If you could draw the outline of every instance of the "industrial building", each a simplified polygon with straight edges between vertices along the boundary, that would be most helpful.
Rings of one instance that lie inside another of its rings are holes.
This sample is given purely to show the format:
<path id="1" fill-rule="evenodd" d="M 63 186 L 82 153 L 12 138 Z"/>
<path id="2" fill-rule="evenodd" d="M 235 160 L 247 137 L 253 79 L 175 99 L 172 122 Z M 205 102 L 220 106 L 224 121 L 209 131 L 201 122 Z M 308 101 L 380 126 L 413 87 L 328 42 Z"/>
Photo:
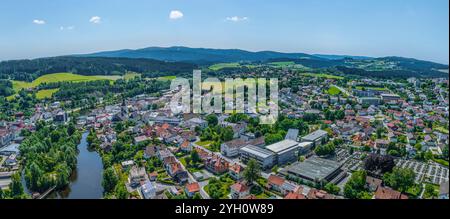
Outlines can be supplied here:
<path id="1" fill-rule="evenodd" d="M 342 164 L 331 160 L 319 158 L 314 156 L 302 162 L 297 162 L 287 167 L 280 171 L 280 173 L 290 179 L 300 180 L 307 181 L 315 183 L 327 183 L 329 182 L 337 184 L 339 182 L 346 176 L 346 172 L 342 170 Z"/>
<path id="2" fill-rule="evenodd" d="M 314 147 L 321 145 L 322 141 L 322 140 L 327 141 L 328 139 L 328 134 L 326 131 L 322 130 L 317 130 L 303 137 L 302 138 L 302 142 L 312 142 Z"/>
<path id="3" fill-rule="evenodd" d="M 246 163 L 251 159 L 255 159 L 259 164 L 262 169 L 266 169 L 270 168 L 274 166 L 276 161 L 276 155 L 272 151 L 259 147 L 251 145 L 249 145 L 240 149 L 240 159 L 245 163 Z"/>
<path id="4" fill-rule="evenodd" d="M 299 144 L 297 141 L 291 140 L 284 140 L 273 144 L 266 147 L 266 149 L 272 152 L 276 155 L 276 164 L 281 165 L 291 162 L 293 162 L 297 161 L 299 148 Z"/>

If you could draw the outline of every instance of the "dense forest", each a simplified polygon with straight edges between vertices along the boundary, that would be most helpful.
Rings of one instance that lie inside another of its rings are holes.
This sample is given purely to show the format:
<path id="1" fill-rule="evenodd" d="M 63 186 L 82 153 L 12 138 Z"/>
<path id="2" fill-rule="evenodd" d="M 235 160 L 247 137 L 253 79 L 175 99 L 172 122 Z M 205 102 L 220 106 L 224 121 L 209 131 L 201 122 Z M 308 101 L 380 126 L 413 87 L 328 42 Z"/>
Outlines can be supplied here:
<path id="1" fill-rule="evenodd" d="M 9 96 L 13 94 L 14 94 L 13 86 L 12 82 L 8 80 L 0 79 L 0 96 Z"/>
<path id="2" fill-rule="evenodd" d="M 27 186 L 30 190 L 35 191 L 42 192 L 54 186 L 61 188 L 69 184 L 69 178 L 76 166 L 77 147 L 82 135 L 78 132 L 73 124 L 62 126 L 51 126 L 42 121 L 37 123 L 35 132 L 31 133 L 23 133 L 27 137 L 20 146 L 20 149 L 22 157 L 25 162 L 24 169 Z"/>
<path id="3" fill-rule="evenodd" d="M 354 75 L 356 75 L 368 77 L 385 78 L 402 78 L 417 77 L 430 78 L 449 77 L 448 73 L 445 73 L 434 70 L 419 70 L 415 71 L 411 70 L 390 70 L 374 71 L 370 71 L 358 68 L 352 68 L 340 66 L 339 66 L 335 68 L 345 74 Z"/>
<path id="4" fill-rule="evenodd" d="M 23 81 L 31 81 L 42 75 L 61 72 L 69 72 L 84 75 L 122 75 L 129 71 L 138 72 L 146 74 L 154 74 L 158 76 L 172 75 L 182 73 L 192 72 L 193 69 L 197 67 L 195 64 L 176 62 L 168 62 L 149 59 L 110 58 L 98 57 L 83 57 L 64 56 L 60 57 L 44 58 L 29 60 L 17 60 L 0 62 L 0 78 Z"/>

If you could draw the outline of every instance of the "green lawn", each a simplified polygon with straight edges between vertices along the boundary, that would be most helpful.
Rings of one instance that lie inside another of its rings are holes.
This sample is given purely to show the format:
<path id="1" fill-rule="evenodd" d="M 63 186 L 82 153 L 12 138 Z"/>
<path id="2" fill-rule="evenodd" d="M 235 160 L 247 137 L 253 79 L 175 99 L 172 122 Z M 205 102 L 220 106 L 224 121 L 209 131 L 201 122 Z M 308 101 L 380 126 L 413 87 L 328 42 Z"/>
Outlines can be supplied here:
<path id="1" fill-rule="evenodd" d="M 38 78 L 31 82 L 17 81 L 12 81 L 13 85 L 13 88 L 16 92 L 22 90 L 20 89 L 34 88 L 38 86 L 43 83 L 51 83 L 67 81 L 70 82 L 81 82 L 99 80 L 113 80 L 111 79 L 107 79 L 103 76 L 87 76 L 69 73 L 53 73 L 55 74 L 50 74 L 44 75 Z M 108 76 L 106 77 L 110 77 L 112 76 Z"/>
<path id="2" fill-rule="evenodd" d="M 434 188 L 434 192 L 437 194 L 439 194 L 440 190 L 440 186 L 438 185 L 427 183 L 425 183 L 425 184 Z M 428 193 L 427 191 L 426 193 L 426 189 L 423 195 L 423 198 L 428 199 L 435 198 L 437 197 L 432 197 L 433 195 Z"/>
<path id="3" fill-rule="evenodd" d="M 449 134 L 449 130 L 447 128 L 440 126 L 438 126 L 434 128 L 435 130 L 441 132 L 445 134 Z"/>
<path id="4" fill-rule="evenodd" d="M 198 145 L 204 147 L 206 147 L 213 143 L 213 141 L 200 141 L 195 143 Z"/>
<path id="5" fill-rule="evenodd" d="M 122 77 L 126 80 L 134 79 L 136 77 L 140 77 L 141 75 L 141 74 L 133 72 L 128 72 Z"/>
<path id="6" fill-rule="evenodd" d="M 368 90 L 383 91 L 389 90 L 387 88 L 383 87 L 378 87 L 362 86 L 356 86 L 356 89 L 361 90 L 365 89 Z"/>
<path id="7" fill-rule="evenodd" d="M 215 64 L 209 67 L 209 69 L 215 71 L 225 68 L 233 68 L 240 67 L 240 64 L 236 62 L 232 63 L 221 63 Z"/>
<path id="8" fill-rule="evenodd" d="M 176 76 L 164 76 L 162 77 L 158 77 L 157 80 L 166 81 L 172 80 L 176 79 Z"/>
<path id="9" fill-rule="evenodd" d="M 210 178 L 208 185 L 205 186 L 205 190 L 212 198 L 216 198 L 225 199 L 227 198 L 230 192 L 230 188 L 235 182 L 233 179 L 226 175 L 225 175 L 216 180 L 211 180 Z M 214 197 L 214 196 L 218 196 L 219 197 Z M 214 183 L 211 182 L 215 181 L 214 182 Z"/>
<path id="10" fill-rule="evenodd" d="M 55 93 L 60 89 L 47 89 L 45 90 L 40 90 L 36 93 L 36 97 L 39 99 L 51 98 L 54 93 Z"/>
<path id="11" fill-rule="evenodd" d="M 291 61 L 287 61 L 285 62 L 272 62 L 268 64 L 275 66 L 276 67 L 286 67 L 291 66 L 296 64 L 295 62 Z"/>
<path id="12" fill-rule="evenodd" d="M 341 92 L 336 86 L 332 85 L 328 90 L 328 94 L 331 95 L 339 95 Z"/>
<path id="13" fill-rule="evenodd" d="M 22 89 L 34 88 L 38 86 L 43 83 L 48 83 L 65 82 L 63 81 L 72 82 L 82 82 L 100 80 L 108 80 L 112 81 L 117 79 L 118 76 L 89 76 L 81 75 L 70 73 L 56 73 L 44 75 L 38 78 L 31 82 L 18 81 L 12 80 L 13 88 L 16 93 Z M 58 90 L 55 89 L 51 89 L 47 90 L 42 90 L 37 93 L 37 97 L 41 99 L 48 97 L 52 97 L 50 96 Z M 14 95 L 8 97 L 8 99 L 14 98 Z"/>
<path id="14" fill-rule="evenodd" d="M 340 80 L 344 78 L 344 77 L 333 75 L 321 73 L 302 73 L 299 75 L 310 77 L 324 78 L 329 79 L 333 79 Z"/>

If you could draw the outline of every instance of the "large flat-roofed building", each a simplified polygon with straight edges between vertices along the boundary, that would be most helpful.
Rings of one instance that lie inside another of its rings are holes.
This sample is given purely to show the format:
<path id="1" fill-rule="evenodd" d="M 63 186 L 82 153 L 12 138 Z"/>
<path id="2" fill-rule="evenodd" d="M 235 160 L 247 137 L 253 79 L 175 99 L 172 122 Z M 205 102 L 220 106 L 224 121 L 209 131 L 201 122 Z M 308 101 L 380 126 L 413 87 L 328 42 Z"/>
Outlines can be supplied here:
<path id="1" fill-rule="evenodd" d="M 383 102 L 389 102 L 396 101 L 400 100 L 400 96 L 395 94 L 382 94 L 380 95 Z"/>
<path id="2" fill-rule="evenodd" d="M 302 138 L 302 142 L 311 142 L 313 143 L 313 147 L 320 145 L 321 145 L 323 138 L 326 142 L 328 139 L 328 134 L 326 131 L 322 130 L 317 130 L 303 137 Z"/>
<path id="3" fill-rule="evenodd" d="M 377 106 L 379 105 L 381 101 L 380 98 L 374 97 L 362 97 L 358 99 L 358 102 L 363 105 L 372 105 Z"/>
<path id="4" fill-rule="evenodd" d="M 275 161 L 276 155 L 272 151 L 259 147 L 251 145 L 249 145 L 240 149 L 240 159 L 245 163 L 246 163 L 251 159 L 255 159 L 260 165 L 262 169 L 267 169 L 272 167 L 275 165 L 276 159 Z"/>
<path id="5" fill-rule="evenodd" d="M 302 155 L 306 154 L 312 151 L 313 146 L 313 142 L 302 142 L 298 144 L 299 148 L 299 154 Z"/>
<path id="6" fill-rule="evenodd" d="M 323 182 L 327 183 L 328 182 L 337 183 L 346 176 L 346 172 L 342 170 L 342 164 L 331 160 L 319 158 L 314 156 L 302 162 L 297 162 L 287 167 L 279 172 L 289 178 L 298 180 L 299 179 L 308 181 L 316 183 Z"/>
<path id="7" fill-rule="evenodd" d="M 299 148 L 299 144 L 297 141 L 291 140 L 287 139 L 289 140 L 284 140 L 265 147 L 269 150 L 276 154 L 276 162 L 278 165 L 282 165 L 287 163 L 290 162 L 294 162 L 297 160 Z"/>

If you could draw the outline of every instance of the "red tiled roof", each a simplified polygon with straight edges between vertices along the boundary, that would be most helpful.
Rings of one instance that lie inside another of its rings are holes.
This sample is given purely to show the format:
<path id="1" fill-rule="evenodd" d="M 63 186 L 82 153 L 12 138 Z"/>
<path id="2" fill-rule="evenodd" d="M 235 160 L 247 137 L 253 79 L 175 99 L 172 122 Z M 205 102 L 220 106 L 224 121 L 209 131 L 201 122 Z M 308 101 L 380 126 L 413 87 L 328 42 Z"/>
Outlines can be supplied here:
<path id="1" fill-rule="evenodd" d="M 247 186 L 244 184 L 240 182 L 233 184 L 231 187 L 234 191 L 241 192 L 239 193 L 247 191 L 249 189 L 248 186 Z"/>
<path id="2" fill-rule="evenodd" d="M 405 195 L 401 194 L 401 192 L 391 189 L 392 188 L 383 187 L 379 186 L 375 193 L 375 199 L 407 199 L 409 198 Z"/>
<path id="3" fill-rule="evenodd" d="M 200 191 L 200 187 L 198 183 L 196 182 L 192 183 L 188 184 L 187 183 L 186 188 L 189 193 L 193 193 L 198 192 Z"/>
<path id="4" fill-rule="evenodd" d="M 283 198 L 286 199 L 306 199 L 306 197 L 302 194 L 291 192 L 290 192 Z"/>
<path id="5" fill-rule="evenodd" d="M 271 184 L 278 185 L 276 186 L 281 186 L 285 181 L 284 179 L 278 176 L 274 175 L 270 175 L 268 179 L 268 182 Z"/>

